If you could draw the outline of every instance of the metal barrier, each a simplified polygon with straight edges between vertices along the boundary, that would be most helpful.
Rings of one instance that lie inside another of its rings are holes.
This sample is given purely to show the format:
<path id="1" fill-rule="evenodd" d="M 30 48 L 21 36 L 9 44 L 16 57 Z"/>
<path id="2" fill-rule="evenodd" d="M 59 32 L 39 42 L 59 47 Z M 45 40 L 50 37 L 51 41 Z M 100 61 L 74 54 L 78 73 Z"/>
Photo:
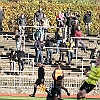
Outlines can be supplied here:
<path id="1" fill-rule="evenodd" d="M 37 76 L 0 76 L 0 93 L 6 92 L 4 93 L 6 93 L 10 91 L 10 93 L 16 93 L 16 94 L 20 92 L 20 93 L 24 93 L 23 92 L 28 94 L 33 92 L 33 87 L 35 80 L 36 82 Z M 71 94 L 77 94 L 78 90 L 82 84 L 82 81 L 86 78 L 78 77 L 64 77 L 64 79 L 63 83 L 66 88 L 68 88 L 68 92 L 69 90 Z M 94 94 L 92 95 L 99 94 L 100 94 L 100 81 L 99 81 L 93 91 L 92 91 L 88 94 Z M 53 81 L 51 77 L 45 77 L 45 84 L 48 89 L 49 87 L 52 82 Z M 65 91 L 61 91 L 63 92 L 64 95 L 65 93 Z M 19 90 L 19 91 L 16 90 L 20 89 Z M 26 91 L 23 90 L 26 89 Z M 37 91 L 38 93 L 40 92 L 38 91 Z"/>
<path id="2" fill-rule="evenodd" d="M 64 49 L 68 50 L 69 48 L 56 47 L 45 47 L 42 49 L 46 49 L 44 50 L 51 48 L 49 49 L 54 49 L 52 50 L 59 48 L 60 49 Z M 28 49 L 28 58 L 30 58 L 29 53 L 30 55 L 30 48 L 33 48 L 33 46 L 29 46 Z M 76 67 L 77 65 L 77 49 L 79 48 L 73 48 L 75 50 L 76 49 Z M 35 48 L 34 47 L 34 49 L 35 49 Z M 66 52 L 67 54 L 67 51 Z M 57 55 L 58 55 L 58 54 L 57 53 Z"/>
<path id="3" fill-rule="evenodd" d="M 26 71 L 22 70 L 24 71 L 20 71 L 15 67 L 17 66 L 18 66 L 16 62 L 14 70 L 12 71 L 13 70 L 10 71 L 10 66 L 9 58 L 7 57 L 0 57 L 0 65 L 2 68 L 2 70 L 3 72 L 15 72 L 13 73 L 18 72 L 19 73 L 20 72 L 24 72 L 22 73 L 27 72 L 33 73 L 31 74 L 34 75 L 34 58 L 23 58 L 25 60 L 30 60 L 31 59 L 32 61 L 32 67 L 31 71 Z M 4 60 L 5 59 L 7 59 L 7 61 L 3 63 L 4 65 L 6 62 L 7 66 L 9 66 L 9 67 L 3 68 L 5 67 L 2 67 L 2 63 Z M 28 65 L 29 65 L 29 64 L 28 63 Z M 25 68 L 25 67 L 24 66 L 24 68 Z"/>
<path id="4" fill-rule="evenodd" d="M 14 37 L 16 35 L 6 35 L 8 34 L 4 35 L 3 34 L 1 35 L 0 36 L 4 36 L 9 37 L 9 36 Z M 24 37 L 23 35 L 24 39 L 23 45 L 24 43 L 23 48 L 24 52 L 25 50 L 25 36 Z"/>

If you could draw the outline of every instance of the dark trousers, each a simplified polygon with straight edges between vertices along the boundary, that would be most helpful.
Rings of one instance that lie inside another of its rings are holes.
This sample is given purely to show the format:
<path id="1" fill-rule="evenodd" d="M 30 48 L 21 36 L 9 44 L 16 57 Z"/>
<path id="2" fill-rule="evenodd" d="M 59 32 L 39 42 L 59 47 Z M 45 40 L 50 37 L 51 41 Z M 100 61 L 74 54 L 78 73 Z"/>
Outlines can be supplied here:
<path id="1" fill-rule="evenodd" d="M 24 61 L 21 61 L 18 63 L 19 67 L 19 71 L 23 71 L 24 67 Z"/>
<path id="2" fill-rule="evenodd" d="M 63 62 L 64 60 L 64 52 L 60 52 L 60 54 L 59 61 Z"/>

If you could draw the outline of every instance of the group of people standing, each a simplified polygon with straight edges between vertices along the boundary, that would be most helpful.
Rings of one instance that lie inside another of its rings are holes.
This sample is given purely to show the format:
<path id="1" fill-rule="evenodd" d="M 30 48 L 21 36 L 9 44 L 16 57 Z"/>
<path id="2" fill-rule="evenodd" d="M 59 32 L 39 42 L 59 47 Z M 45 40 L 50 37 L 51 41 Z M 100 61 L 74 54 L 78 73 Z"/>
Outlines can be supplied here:
<path id="1" fill-rule="evenodd" d="M 35 38 L 36 40 L 34 46 L 35 46 L 36 56 L 36 65 L 37 65 L 39 57 L 40 54 L 40 62 L 43 63 L 43 59 L 42 50 L 44 46 L 45 46 L 47 54 L 47 59 L 46 64 L 52 64 L 53 45 L 53 43 L 57 42 L 56 43 L 56 47 L 57 46 L 56 52 L 57 54 L 60 53 L 59 62 L 63 62 L 64 60 L 64 56 L 67 55 L 68 55 L 68 65 L 71 66 L 71 62 L 74 57 L 74 53 L 77 51 L 73 49 L 76 48 L 78 48 L 79 43 L 81 44 L 83 48 L 85 53 L 87 53 L 86 49 L 86 45 L 85 44 L 82 40 L 82 34 L 83 34 L 81 30 L 80 23 L 79 19 L 80 15 L 79 13 L 75 11 L 76 12 L 72 13 L 70 8 L 69 10 L 68 8 L 67 12 L 63 13 L 60 10 L 59 12 L 57 16 L 56 15 L 57 29 L 55 33 L 55 37 L 53 37 L 49 36 L 49 35 L 44 38 L 44 34 L 46 34 L 43 30 L 48 29 L 49 24 L 47 24 L 43 25 L 44 22 L 48 23 L 48 21 L 43 21 L 44 17 L 45 14 L 42 12 L 42 8 L 38 8 L 40 9 L 34 14 L 34 20 L 35 18 L 34 22 L 37 23 L 38 27 L 37 25 L 38 28 L 35 34 Z M 86 30 L 88 30 L 88 34 L 89 34 L 90 26 L 90 24 L 92 20 L 91 16 L 92 16 L 92 12 L 91 15 L 87 15 L 89 14 L 87 13 L 86 13 L 83 18 L 84 23 L 87 24 Z M 74 39 L 70 39 L 73 37 L 75 37 Z M 43 27 L 43 26 L 47 26 L 48 27 Z M 35 44 L 39 43 L 38 44 L 38 45 Z M 46 16 L 45 18 L 47 19 Z M 85 21 L 88 20 L 90 21 Z M 41 50 L 40 48 L 41 45 Z M 42 32 L 41 31 L 42 28 Z M 45 40 L 47 41 L 44 41 Z M 40 47 L 37 47 L 38 46 Z M 62 48 L 64 49 L 61 49 Z"/>

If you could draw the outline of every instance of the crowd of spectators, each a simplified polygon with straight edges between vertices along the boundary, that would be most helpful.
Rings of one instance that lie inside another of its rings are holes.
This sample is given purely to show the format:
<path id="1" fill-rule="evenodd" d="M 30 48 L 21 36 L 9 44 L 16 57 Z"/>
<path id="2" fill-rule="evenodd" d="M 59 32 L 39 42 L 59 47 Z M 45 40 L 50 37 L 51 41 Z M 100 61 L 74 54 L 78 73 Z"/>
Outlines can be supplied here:
<path id="1" fill-rule="evenodd" d="M 53 47 L 54 45 L 52 44 L 56 43 L 56 53 L 59 54 L 60 54 L 59 59 L 58 61 L 62 63 L 64 62 L 64 56 L 67 56 L 68 58 L 68 65 L 71 66 L 72 59 L 74 58 L 74 53 L 76 52 L 75 47 L 76 49 L 78 48 L 78 44 L 80 43 L 84 49 L 84 52 L 87 53 L 86 49 L 86 45 L 85 44 L 81 39 L 83 33 L 82 33 L 80 25 L 81 21 L 80 22 L 79 18 L 81 15 L 76 11 L 72 12 L 72 10 L 68 8 L 66 12 L 59 11 L 56 17 L 57 29 L 56 27 L 55 36 L 53 37 L 51 37 L 48 31 L 48 27 L 49 29 L 50 27 L 49 21 L 45 13 L 43 12 L 41 7 L 39 7 L 38 11 L 35 12 L 34 15 L 33 25 L 35 26 L 35 30 L 36 30 L 33 35 L 34 35 L 35 42 L 33 45 L 35 49 L 36 59 L 35 58 L 36 66 L 39 62 L 42 64 L 44 63 L 43 54 L 42 52 L 44 48 L 46 49 L 46 53 L 47 55 L 46 60 L 46 64 L 52 64 L 52 57 L 54 49 Z M 16 28 L 15 35 L 16 44 L 17 56 L 19 68 L 19 71 L 22 71 L 24 68 L 24 60 L 21 59 L 25 57 L 25 53 L 23 49 L 23 41 L 25 30 L 26 25 L 27 27 L 27 20 L 28 20 L 25 16 L 25 14 L 22 14 L 18 17 L 17 22 L 18 27 Z M 90 33 L 90 26 L 92 22 L 92 12 L 88 10 L 87 10 L 83 17 L 83 21 L 85 25 L 87 35 L 88 34 Z M 2 21 L 4 17 L 4 14 L 2 10 L 2 7 L 0 7 L 0 29 L 2 32 Z M 10 64 L 10 70 L 14 69 L 15 63 L 14 65 L 13 60 Z M 10 59 L 11 59 L 11 56 L 15 62 L 14 57 L 12 57 L 14 51 L 11 51 Z M 73 36 L 76 39 L 72 39 Z M 47 34 L 48 32 L 48 36 Z M 13 64 L 13 68 L 12 66 Z M 21 52 L 22 51 L 24 52 Z"/>

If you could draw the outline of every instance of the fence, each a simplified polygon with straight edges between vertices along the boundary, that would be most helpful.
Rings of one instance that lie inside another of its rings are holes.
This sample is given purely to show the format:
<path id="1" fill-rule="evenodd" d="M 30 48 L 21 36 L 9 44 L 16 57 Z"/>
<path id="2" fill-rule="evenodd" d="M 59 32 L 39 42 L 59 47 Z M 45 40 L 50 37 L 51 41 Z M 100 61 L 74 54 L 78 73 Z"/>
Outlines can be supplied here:
<path id="1" fill-rule="evenodd" d="M 6 73 L 20 73 L 21 72 L 26 73 L 24 72 L 34 75 L 34 58 L 22 58 L 25 60 L 24 63 L 24 70 L 27 69 L 26 71 L 19 71 L 18 64 L 16 61 L 14 70 L 10 70 L 10 65 L 9 58 L 7 57 L 0 57 L 0 67 L 2 67 L 2 68 L 1 72 Z M 29 61 L 30 59 L 32 63 L 30 64 L 28 63 Z"/>
<path id="2" fill-rule="evenodd" d="M 16 94 L 20 93 L 24 93 L 29 94 L 33 92 L 33 84 L 35 81 L 37 77 L 35 76 L 0 76 L 0 93 L 18 93 Z M 79 77 L 64 77 L 64 81 L 63 82 L 65 87 L 68 88 L 68 92 L 69 90 L 71 94 L 75 94 L 77 93 L 80 86 L 81 86 L 82 82 L 85 78 Z M 93 91 L 89 93 L 95 95 L 97 94 L 100 94 L 100 80 L 97 85 Z M 51 77 L 45 77 L 45 84 L 48 89 L 49 87 L 52 82 L 53 81 Z M 61 91 L 63 92 L 64 95 L 65 93 L 65 91 Z M 40 93 L 38 90 L 37 93 Z"/>

